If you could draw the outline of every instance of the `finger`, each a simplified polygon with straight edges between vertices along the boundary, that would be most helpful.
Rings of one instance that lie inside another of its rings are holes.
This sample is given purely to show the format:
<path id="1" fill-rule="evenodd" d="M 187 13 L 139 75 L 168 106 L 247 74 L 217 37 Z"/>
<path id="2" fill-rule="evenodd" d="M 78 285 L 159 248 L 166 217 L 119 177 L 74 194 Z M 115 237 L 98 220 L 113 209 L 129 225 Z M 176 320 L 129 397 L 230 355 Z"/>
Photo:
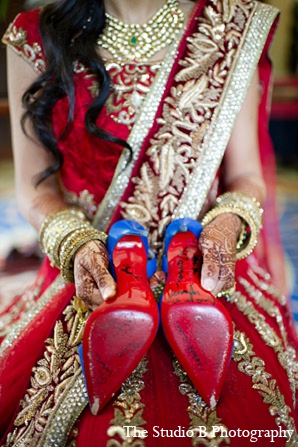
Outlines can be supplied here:
<path id="1" fill-rule="evenodd" d="M 85 272 L 78 275 L 77 278 L 75 274 L 76 294 L 82 301 L 86 306 L 93 310 L 95 310 L 98 306 L 104 302 L 104 300 L 96 284 L 93 279 L 86 270 Z"/>
<path id="2" fill-rule="evenodd" d="M 201 272 L 201 284 L 204 289 L 209 291 L 213 293 L 216 288 L 219 279 L 220 269 L 220 246 L 213 240 L 210 237 L 208 229 L 205 229 L 201 236 L 199 240 L 199 245 L 202 253 L 203 261 Z"/>
<path id="3" fill-rule="evenodd" d="M 90 274 L 91 272 L 103 299 L 106 300 L 114 298 L 116 294 L 117 289 L 116 284 L 112 276 L 108 270 L 108 263 L 109 265 L 108 254 L 106 248 L 103 243 L 99 243 L 93 259 L 91 262 L 90 269 L 91 267 Z"/>
<path id="4" fill-rule="evenodd" d="M 105 300 L 113 298 L 116 293 L 116 284 L 113 279 L 108 270 L 108 256 L 106 248 L 100 241 L 92 241 L 87 243 L 76 253 L 74 265 L 75 278 L 81 281 L 80 275 L 84 275 L 85 270 L 92 279 L 98 290 L 102 299 Z"/>
<path id="5" fill-rule="evenodd" d="M 235 266 L 234 257 L 230 255 L 226 254 L 225 255 L 221 255 L 221 263 L 218 281 L 213 293 L 216 295 L 221 292 L 228 290 L 234 287 L 235 281 Z"/>
<path id="6" fill-rule="evenodd" d="M 106 267 L 99 263 L 95 266 L 95 267 L 92 272 L 93 274 L 94 280 L 103 299 L 103 300 L 107 300 L 111 299 L 115 297 L 117 291 L 117 287 L 115 282 L 113 278 Z"/>
<path id="7" fill-rule="evenodd" d="M 204 256 L 203 259 L 203 263 L 201 273 L 201 284 L 204 289 L 212 293 L 215 293 L 216 288 L 217 288 L 220 270 L 219 266 L 217 262 L 208 260 L 204 260 Z M 207 255 L 208 258 L 211 258 L 211 255 Z"/>

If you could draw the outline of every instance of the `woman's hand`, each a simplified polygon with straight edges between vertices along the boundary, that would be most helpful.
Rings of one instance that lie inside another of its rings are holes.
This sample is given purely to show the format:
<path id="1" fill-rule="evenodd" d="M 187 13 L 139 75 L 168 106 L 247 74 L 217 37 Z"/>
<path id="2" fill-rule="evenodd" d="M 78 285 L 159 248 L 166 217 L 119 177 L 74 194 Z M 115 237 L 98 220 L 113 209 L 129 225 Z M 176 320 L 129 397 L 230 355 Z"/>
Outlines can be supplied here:
<path id="1" fill-rule="evenodd" d="M 236 248 L 238 239 L 241 229 L 241 219 L 236 215 L 227 213 L 218 216 L 208 225 L 204 228 L 199 239 L 199 244 L 203 257 L 203 262 L 201 274 L 201 283 L 203 288 L 215 295 L 233 287 L 235 282 L 234 276 L 236 259 Z"/>
<path id="2" fill-rule="evenodd" d="M 113 298 L 116 293 L 116 284 L 108 270 L 108 263 L 109 265 L 108 254 L 105 245 L 99 241 L 90 241 L 82 246 L 76 253 L 74 261 L 74 275 L 77 295 L 87 307 L 94 310 L 106 300 Z"/>

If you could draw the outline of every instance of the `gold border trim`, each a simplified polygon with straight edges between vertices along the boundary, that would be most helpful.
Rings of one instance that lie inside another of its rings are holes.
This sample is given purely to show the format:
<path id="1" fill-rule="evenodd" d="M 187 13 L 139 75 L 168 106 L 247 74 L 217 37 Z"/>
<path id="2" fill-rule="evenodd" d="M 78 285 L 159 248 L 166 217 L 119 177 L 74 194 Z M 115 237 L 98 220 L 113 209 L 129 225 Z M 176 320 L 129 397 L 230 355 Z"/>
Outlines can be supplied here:
<path id="1" fill-rule="evenodd" d="M 185 188 L 179 204 L 173 214 L 172 220 L 185 216 L 197 218 L 203 205 L 214 178 L 219 167 L 231 134 L 236 118 L 244 101 L 257 65 L 265 44 L 270 29 L 278 14 L 278 10 L 274 7 L 262 4 L 257 4 L 254 12 L 252 13 L 251 22 L 248 26 L 247 33 L 242 47 L 239 47 L 239 53 L 234 70 L 228 83 L 224 98 L 219 106 L 219 111 L 218 116 L 214 116 L 210 129 L 212 130 L 205 140 L 202 147 L 202 154 L 191 178 L 189 183 Z"/>
<path id="2" fill-rule="evenodd" d="M 172 363 L 173 367 L 173 372 L 179 379 L 179 387 L 178 387 L 180 394 L 186 396 L 189 404 L 186 410 L 189 417 L 189 424 L 188 429 L 192 431 L 194 435 L 191 440 L 192 446 L 203 445 L 206 447 L 219 447 L 222 442 L 224 442 L 226 447 L 230 444 L 230 438 L 227 436 L 221 436 L 221 430 L 229 431 L 228 427 L 222 423 L 222 419 L 217 416 L 217 408 L 211 409 L 204 401 L 192 383 L 176 357 L 175 356 Z M 208 435 L 202 437 L 200 434 L 200 427 L 204 426 Z M 218 431 L 213 437 L 214 427 L 218 427 Z"/>
<path id="3" fill-rule="evenodd" d="M 38 442 L 37 447 L 54 447 L 58 446 L 63 447 L 66 445 L 69 433 L 77 419 L 88 403 L 88 397 L 81 368 L 76 374 L 73 381 L 70 382 L 59 400 L 57 409 L 50 417 L 47 426 L 43 431 L 43 435 Z"/>
<path id="4" fill-rule="evenodd" d="M 185 29 L 184 27 L 179 34 L 161 65 L 160 69 L 155 78 L 149 92 L 144 101 L 140 112 L 127 141 L 133 150 L 132 160 L 127 164 L 129 157 L 129 151 L 124 149 L 118 163 L 111 183 L 106 193 L 104 198 L 100 204 L 92 223 L 94 227 L 99 230 L 106 231 L 113 214 L 117 206 L 129 183 L 131 175 L 140 153 L 143 142 L 153 124 L 163 94 L 166 86 L 167 81 L 177 54 L 177 50 L 183 33 Z"/>
<path id="5" fill-rule="evenodd" d="M 277 305 L 272 301 L 265 297 L 262 292 L 245 278 L 239 277 L 238 281 L 245 290 L 248 295 L 252 298 L 253 302 L 266 312 L 272 318 L 274 318 L 281 334 L 282 341 L 278 336 L 274 329 L 266 322 L 265 318 L 245 296 L 237 291 L 231 298 L 231 303 L 234 303 L 237 307 L 247 318 L 250 323 L 254 325 L 259 334 L 267 345 L 275 351 L 278 361 L 287 374 L 290 387 L 292 392 L 293 406 L 296 407 L 296 390 L 298 387 L 298 363 L 295 357 L 295 350 L 289 345 L 287 335 L 286 329 L 284 325 L 282 315 Z"/>
<path id="6" fill-rule="evenodd" d="M 113 403 L 114 409 L 114 416 L 107 430 L 107 434 L 110 439 L 108 441 L 106 447 L 126 447 L 129 445 L 132 447 L 145 447 L 146 443 L 144 439 L 143 431 L 147 423 L 143 418 L 143 412 L 146 405 L 142 401 L 141 391 L 145 389 L 144 375 L 147 370 L 147 362 L 146 355 L 140 362 L 136 369 L 132 373 L 128 379 L 122 385 L 117 398 Z M 128 432 L 124 430 L 124 426 L 131 426 Z M 137 428 L 137 432 L 135 435 L 133 428 Z"/>
<path id="7" fill-rule="evenodd" d="M 292 447 L 296 446 L 298 438 L 294 419 L 291 415 L 292 409 L 285 403 L 285 399 L 278 386 L 276 379 L 272 378 L 272 375 L 266 371 L 266 365 L 263 359 L 257 356 L 253 350 L 253 346 L 244 331 L 242 332 L 236 328 L 234 335 L 234 350 L 231 358 L 236 362 L 239 372 L 243 373 L 250 377 L 252 381 L 252 389 L 256 390 L 261 397 L 262 397 L 263 403 L 269 405 L 268 412 L 274 419 L 277 427 L 284 425 L 287 430 L 293 430 L 291 434 L 291 439 L 284 443 L 286 446 Z"/>

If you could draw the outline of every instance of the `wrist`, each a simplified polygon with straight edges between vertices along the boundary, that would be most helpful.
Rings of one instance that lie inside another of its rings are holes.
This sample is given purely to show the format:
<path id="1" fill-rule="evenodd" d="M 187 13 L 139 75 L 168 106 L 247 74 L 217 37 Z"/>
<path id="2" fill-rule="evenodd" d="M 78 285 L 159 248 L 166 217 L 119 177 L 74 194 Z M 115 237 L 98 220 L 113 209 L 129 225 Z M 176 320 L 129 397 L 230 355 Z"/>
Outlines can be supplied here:
<path id="1" fill-rule="evenodd" d="M 49 258 L 52 265 L 59 268 L 64 279 L 68 282 L 74 282 L 73 269 L 73 260 L 78 250 L 85 244 L 90 241 L 97 240 L 105 244 L 108 236 L 103 232 L 98 231 L 92 227 L 83 212 L 75 209 L 67 208 L 51 214 L 43 223 L 40 230 L 39 239 L 42 250 Z"/>
<path id="2" fill-rule="evenodd" d="M 211 223 L 216 217 L 227 214 L 235 214 L 242 222 L 242 226 L 237 245 L 237 252 L 236 256 L 237 260 L 242 259 L 251 254 L 257 243 L 259 233 L 262 227 L 262 215 L 263 211 L 261 208 L 259 203 L 255 198 L 244 193 L 234 192 L 228 192 L 216 198 L 215 206 L 204 217 L 202 221 L 203 227 Z"/>

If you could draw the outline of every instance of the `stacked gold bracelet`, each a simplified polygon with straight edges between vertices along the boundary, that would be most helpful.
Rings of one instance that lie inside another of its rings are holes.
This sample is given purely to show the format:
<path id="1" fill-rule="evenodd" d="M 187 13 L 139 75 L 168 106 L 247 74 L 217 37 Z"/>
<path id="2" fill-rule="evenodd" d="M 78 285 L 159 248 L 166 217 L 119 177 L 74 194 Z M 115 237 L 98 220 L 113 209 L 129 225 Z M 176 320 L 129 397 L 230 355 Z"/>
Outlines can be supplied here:
<path id="1" fill-rule="evenodd" d="M 39 236 L 40 245 L 43 251 L 49 258 L 52 265 L 56 267 L 60 267 L 59 252 L 62 241 L 73 231 L 78 228 L 85 228 L 90 226 L 83 212 L 73 209 L 63 209 L 49 216 L 42 225 Z"/>
<path id="2" fill-rule="evenodd" d="M 202 223 L 203 227 L 207 225 L 215 219 L 219 215 L 225 213 L 230 213 L 238 215 L 242 221 L 242 230 L 238 240 L 236 258 L 238 260 L 242 259 L 250 255 L 257 244 L 259 233 L 262 227 L 262 217 L 263 211 L 258 201 L 253 197 L 243 193 L 233 192 L 227 192 L 216 199 L 215 207 L 208 212 L 203 218 Z"/>
<path id="3" fill-rule="evenodd" d="M 74 282 L 73 267 L 73 258 L 76 252 L 87 242 L 94 240 L 98 240 L 106 244 L 106 234 L 95 229 L 90 225 L 90 228 L 80 228 L 74 231 L 63 241 L 61 245 L 60 258 L 60 265 L 61 273 L 64 278 L 67 282 Z"/>
<path id="4" fill-rule="evenodd" d="M 87 242 L 94 240 L 99 240 L 105 244 L 108 236 L 103 232 L 94 229 L 83 212 L 75 209 L 63 209 L 49 216 L 42 225 L 39 236 L 40 245 L 43 251 L 49 258 L 52 265 L 61 269 L 61 274 L 67 282 L 74 282 L 73 269 L 73 259 L 76 252 Z"/>

